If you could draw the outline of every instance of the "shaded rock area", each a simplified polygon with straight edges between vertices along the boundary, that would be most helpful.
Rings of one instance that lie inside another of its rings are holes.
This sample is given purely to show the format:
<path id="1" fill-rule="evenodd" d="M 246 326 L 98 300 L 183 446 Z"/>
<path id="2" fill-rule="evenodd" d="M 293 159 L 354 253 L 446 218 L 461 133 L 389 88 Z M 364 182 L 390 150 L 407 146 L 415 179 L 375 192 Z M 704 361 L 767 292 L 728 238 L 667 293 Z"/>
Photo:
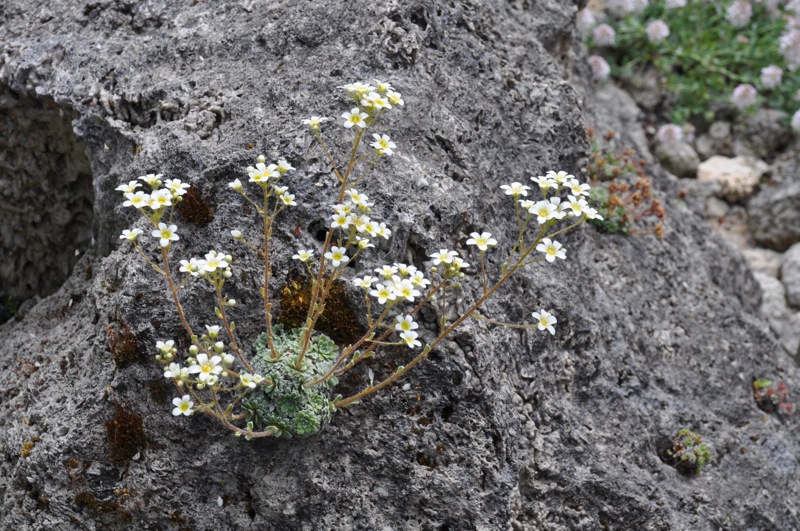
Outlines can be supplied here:
<path id="1" fill-rule="evenodd" d="M 238 440 L 207 418 L 175 418 L 170 414 L 173 391 L 152 359 L 157 339 L 188 343 L 161 280 L 118 236 L 122 228 L 147 227 L 122 205 L 116 185 L 155 171 L 189 181 L 208 202 L 208 222 L 195 224 L 181 217 L 176 253 L 187 258 L 214 248 L 239 252 L 227 231 L 235 227 L 254 239 L 259 227 L 241 199 L 226 188 L 260 154 L 288 159 L 298 170 L 286 179 L 301 204 L 278 221 L 273 292 L 279 293 L 288 283 L 295 249 L 321 247 L 316 235 L 327 222 L 335 178 L 300 120 L 314 114 L 338 117 L 349 105 L 338 85 L 359 80 L 386 79 L 403 93 L 406 105 L 382 125 L 399 145 L 395 158 L 381 161 L 363 187 L 394 232 L 389 242 L 372 252 L 376 264 L 403 260 L 421 267 L 429 253 L 444 246 L 463 251 L 469 232 L 488 229 L 498 237 L 498 257 L 512 245 L 516 230 L 513 206 L 497 187 L 557 168 L 579 175 L 589 156 L 585 125 L 619 131 L 616 142 L 652 162 L 634 101 L 615 86 L 589 86 L 573 24 L 577 5 L 566 2 L 488 2 L 457 1 L 269 3 L 151 2 L 9 1 L 0 12 L 0 88 L 27 106 L 62 109 L 91 167 L 95 240 L 60 287 L 0 327 L 0 527 L 11 529 L 486 529 L 551 530 L 790 529 L 798 527 L 799 420 L 766 415 L 754 405 L 752 378 L 769 377 L 797 389 L 800 377 L 760 313 L 763 292 L 741 255 L 680 197 L 681 182 L 655 165 L 648 168 L 667 210 L 664 237 L 603 235 L 587 224 L 563 237 L 569 260 L 532 268 L 505 287 L 484 311 L 502 322 L 527 322 L 531 311 L 550 308 L 559 318 L 556 335 L 468 323 L 406 378 L 411 389 L 395 386 L 336 416 L 324 432 L 307 439 Z M 260 332 L 259 259 L 242 252 L 236 256 L 230 295 L 239 301 L 236 318 L 243 342 L 249 345 Z M 659 459 L 660 445 L 683 427 L 701 433 L 713 448 L 713 460 L 698 477 L 685 477 Z M 209 292 L 199 287 L 182 302 L 198 326 L 214 318 Z M 380 378 L 411 358 L 405 349 L 370 365 Z M 368 385 L 366 365 L 339 386 L 346 396 Z M 349 133 L 334 124 L 324 130 L 335 150 L 346 146 Z M 465 300 L 479 293 L 474 272 L 465 284 Z M 10 171 L 1 178 L 18 187 L 24 176 Z M 56 189 L 69 183 L 66 172 L 54 175 Z"/>

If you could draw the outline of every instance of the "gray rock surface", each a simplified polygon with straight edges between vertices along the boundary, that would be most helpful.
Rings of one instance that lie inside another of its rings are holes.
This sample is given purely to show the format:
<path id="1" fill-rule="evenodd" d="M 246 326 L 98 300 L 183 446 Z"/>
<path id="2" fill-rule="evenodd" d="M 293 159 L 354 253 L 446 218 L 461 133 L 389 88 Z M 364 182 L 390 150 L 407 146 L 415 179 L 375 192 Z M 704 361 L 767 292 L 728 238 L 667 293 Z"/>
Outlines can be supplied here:
<path id="1" fill-rule="evenodd" d="M 655 153 L 663 167 L 678 177 L 694 177 L 700 164 L 700 159 L 692 146 L 684 142 L 667 142 L 656 145 Z"/>
<path id="2" fill-rule="evenodd" d="M 724 121 L 718 121 L 711 124 L 707 133 L 698 136 L 695 142 L 695 148 L 701 159 L 705 160 L 715 155 L 729 156 L 733 156 L 733 140 L 731 134 L 731 123 Z"/>
<path id="3" fill-rule="evenodd" d="M 758 245 L 781 252 L 786 250 L 795 243 L 800 242 L 800 181 L 783 185 L 765 187 L 748 202 L 749 227 L 754 240 Z"/>
<path id="4" fill-rule="evenodd" d="M 736 123 L 733 129 L 734 143 L 733 147 L 735 155 L 767 159 L 772 158 L 776 152 L 787 145 L 791 140 L 793 135 L 791 128 L 788 124 L 789 116 L 786 112 L 775 109 L 762 109 L 756 111 L 753 115 L 747 116 L 741 121 Z"/>
<path id="5" fill-rule="evenodd" d="M 793 355 L 800 355 L 798 348 L 800 344 L 800 314 L 787 306 L 786 291 L 781 281 L 771 276 L 755 272 L 755 277 L 761 286 L 763 293 L 761 312 L 773 331 L 779 336 L 781 344 L 787 352 Z"/>
<path id="6" fill-rule="evenodd" d="M 800 310 L 800 243 L 794 245 L 790 248 L 782 255 L 781 276 L 781 280 L 786 291 L 786 299 L 788 304 L 796 309 Z"/>
<path id="7" fill-rule="evenodd" d="M 313 235 L 327 218 L 332 175 L 298 121 L 312 114 L 340 115 L 348 101 L 334 86 L 367 78 L 387 78 L 405 94 L 406 107 L 387 121 L 400 152 L 364 185 L 395 232 L 387 247 L 375 250 L 376 261 L 423 260 L 427 251 L 444 246 L 461 247 L 469 231 L 487 228 L 508 248 L 516 226 L 498 184 L 559 167 L 576 173 L 587 154 L 581 99 L 591 125 L 616 128 L 614 113 L 599 108 L 626 105 L 613 98 L 597 104 L 572 72 L 574 5 L 561 2 L 440 2 L 194 3 L 9 1 L 0 30 L 0 86 L 21 97 L 74 114 L 72 130 L 85 147 L 92 174 L 96 245 L 83 254 L 61 288 L 0 327 L 0 529 L 400 529 L 643 530 L 796 527 L 800 488 L 797 483 L 800 431 L 796 419 L 766 417 L 754 406 L 749 381 L 763 375 L 800 385 L 797 370 L 758 316 L 761 292 L 742 257 L 668 194 L 665 238 L 606 236 L 588 225 L 563 237 L 570 259 L 553 267 L 531 268 L 490 304 L 486 311 L 500 320 L 524 322 L 532 309 L 552 308 L 560 318 L 556 336 L 470 323 L 409 376 L 410 391 L 397 386 L 337 416 L 323 434 L 308 439 L 238 440 L 205 418 L 174 419 L 159 367 L 149 360 L 155 340 L 181 336 L 179 322 L 158 278 L 117 236 L 134 221 L 113 188 L 139 174 L 155 171 L 189 180 L 217 208 L 210 224 L 185 226 L 176 251 L 190 257 L 213 247 L 234 249 L 226 230 L 257 231 L 253 218 L 226 185 L 260 154 L 287 157 L 299 170 L 288 180 L 302 205 L 281 220 L 277 232 L 274 291 L 284 288 L 294 248 L 318 245 Z M 659 442 L 684 426 L 702 433 L 714 447 L 715 460 L 700 477 L 685 478 L 658 459 Z M 238 256 L 232 294 L 242 304 L 237 319 L 245 343 L 259 332 L 257 259 Z M 108 349 L 108 327 L 118 331 L 121 320 L 129 323 L 139 349 L 134 359 L 116 366 Z M 208 314 L 202 290 L 184 301 L 189 314 L 201 322 Z M 350 393 L 366 384 L 366 366 L 341 386 Z M 383 358 L 372 367 L 380 375 L 404 360 Z M 674 192 L 672 181 L 657 169 L 659 188 Z"/>

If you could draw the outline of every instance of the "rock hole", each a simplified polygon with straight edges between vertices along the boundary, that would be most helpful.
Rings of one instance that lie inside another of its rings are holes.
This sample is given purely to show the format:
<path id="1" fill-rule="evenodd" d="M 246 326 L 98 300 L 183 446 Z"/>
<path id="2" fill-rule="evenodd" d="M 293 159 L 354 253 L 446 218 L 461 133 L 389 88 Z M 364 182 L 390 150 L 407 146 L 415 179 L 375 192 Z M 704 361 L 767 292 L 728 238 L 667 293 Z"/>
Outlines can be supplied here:
<path id="1" fill-rule="evenodd" d="M 50 99 L 18 94 L 6 87 L 0 87 L 0 253 L 4 258 L 0 264 L 0 323 L 12 317 L 20 303 L 34 296 L 46 296 L 56 291 L 68 277 L 74 265 L 92 243 L 94 218 L 93 208 L 94 194 L 91 169 L 84 145 L 75 138 L 71 123 L 78 113 L 60 106 Z"/>

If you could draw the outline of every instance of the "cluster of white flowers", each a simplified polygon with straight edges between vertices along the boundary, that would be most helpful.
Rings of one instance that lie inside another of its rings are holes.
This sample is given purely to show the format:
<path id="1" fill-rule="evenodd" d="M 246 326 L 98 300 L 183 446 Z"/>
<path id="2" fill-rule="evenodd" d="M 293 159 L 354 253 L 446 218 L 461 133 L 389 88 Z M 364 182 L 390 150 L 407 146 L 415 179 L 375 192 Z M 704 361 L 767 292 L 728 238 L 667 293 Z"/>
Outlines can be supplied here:
<path id="1" fill-rule="evenodd" d="M 118 186 L 116 190 L 122 192 L 125 198 L 123 206 L 136 208 L 143 216 L 151 222 L 154 228 L 151 233 L 153 237 L 159 240 L 160 246 L 166 248 L 174 241 L 179 240 L 176 225 L 160 222 L 168 206 L 172 207 L 179 202 L 190 185 L 177 179 L 168 179 L 163 183 L 163 174 L 147 174 L 125 184 Z M 144 233 L 140 228 L 124 229 L 119 238 L 136 243 L 138 237 Z M 150 194 L 138 189 L 142 186 L 139 180 L 144 182 L 152 188 Z"/>
<path id="2" fill-rule="evenodd" d="M 669 143 L 680 142 L 684 137 L 682 128 L 674 124 L 666 124 L 659 127 L 656 137 L 659 142 L 664 144 Z"/>
<path id="3" fill-rule="evenodd" d="M 656 44 L 660 43 L 666 39 L 669 36 L 670 32 L 668 25 L 662 20 L 654 20 L 647 25 L 646 32 L 649 42 Z"/>
<path id="4" fill-rule="evenodd" d="M 760 76 L 760 80 L 763 87 L 768 89 L 776 87 L 781 84 L 783 73 L 782 69 L 774 65 L 769 65 L 761 70 Z"/>
<path id="5" fill-rule="evenodd" d="M 369 238 L 381 237 L 387 240 L 391 234 L 391 230 L 387 227 L 385 223 L 376 221 L 369 216 L 373 205 L 366 194 L 352 187 L 345 191 L 345 197 L 343 203 L 333 205 L 333 213 L 331 217 L 331 228 L 343 230 L 347 237 L 347 243 L 344 248 L 336 248 L 343 252 L 349 245 L 356 245 L 361 250 L 374 247 Z M 299 251 L 295 258 L 305 262 L 311 255 L 301 255 Z M 325 258 L 332 259 L 328 254 L 335 254 L 332 248 L 331 253 L 326 253 Z M 343 262 L 347 262 L 346 258 Z"/>
<path id="6" fill-rule="evenodd" d="M 226 279 L 232 276 L 230 265 L 232 261 L 232 256 L 223 252 L 218 252 L 212 249 L 202 258 L 193 257 L 188 260 L 181 260 L 180 272 L 186 273 L 194 277 L 206 277 L 213 281 L 214 275 L 219 275 Z"/>
<path id="7" fill-rule="evenodd" d="M 779 49 L 786 61 L 788 69 L 793 72 L 800 68 L 800 12 L 796 18 L 791 19 L 789 24 L 787 24 L 787 29 L 779 40 Z"/>
<path id="8" fill-rule="evenodd" d="M 430 280 L 414 266 L 401 263 L 395 263 L 391 265 L 384 265 L 373 270 L 379 276 L 366 275 L 362 277 L 357 277 L 352 280 L 353 284 L 362 289 L 371 296 L 378 300 L 379 304 L 389 304 L 390 306 L 402 301 L 413 302 L 423 294 L 417 288 L 424 288 L 431 284 Z M 450 262 L 454 261 L 454 257 L 450 256 Z"/>
<path id="9" fill-rule="evenodd" d="M 597 46 L 606 47 L 614 46 L 616 35 L 615 31 L 609 24 L 600 24 L 594 28 L 592 34 L 594 42 Z"/>
<path id="10" fill-rule="evenodd" d="M 757 89 L 750 84 L 739 84 L 734 90 L 731 96 L 731 101 L 735 107 L 741 110 L 744 110 L 756 104 L 758 93 Z"/>
<path id="11" fill-rule="evenodd" d="M 608 77 L 611 71 L 610 67 L 606 60 L 602 56 L 596 55 L 592 55 L 587 58 L 587 61 L 591 68 L 593 77 L 597 81 L 605 81 Z"/>
<path id="12" fill-rule="evenodd" d="M 606 9 L 616 16 L 621 17 L 631 14 L 640 13 L 649 6 L 649 0 L 606 0 Z"/>
<path id="13" fill-rule="evenodd" d="M 726 19 L 733 27 L 740 27 L 744 26 L 750 22 L 753 13 L 752 6 L 747 0 L 736 0 L 727 7 L 726 14 Z"/>
<path id="14" fill-rule="evenodd" d="M 542 226 L 552 220 L 558 220 L 568 217 L 579 217 L 583 216 L 587 219 L 602 219 L 595 209 L 590 206 L 582 196 L 588 196 L 590 188 L 588 184 L 582 183 L 572 175 L 562 171 L 548 171 L 545 176 L 531 177 L 531 181 L 535 182 L 546 197 L 542 201 L 520 200 L 520 196 L 527 197 L 530 187 L 517 182 L 501 186 L 506 195 L 513 196 L 527 212 L 531 219 L 535 217 L 537 222 Z M 568 191 L 566 201 L 556 194 L 561 191 Z M 555 193 L 548 200 L 547 196 L 550 191 Z"/>

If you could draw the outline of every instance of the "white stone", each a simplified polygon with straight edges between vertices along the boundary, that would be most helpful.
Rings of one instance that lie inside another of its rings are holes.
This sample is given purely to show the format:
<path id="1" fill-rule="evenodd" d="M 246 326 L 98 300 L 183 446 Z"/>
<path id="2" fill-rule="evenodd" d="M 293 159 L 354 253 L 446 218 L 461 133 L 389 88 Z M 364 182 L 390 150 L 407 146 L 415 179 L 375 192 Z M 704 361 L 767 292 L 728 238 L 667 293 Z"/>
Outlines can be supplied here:
<path id="1" fill-rule="evenodd" d="M 697 179 L 701 181 L 712 181 L 720 183 L 720 196 L 731 202 L 736 202 L 754 193 L 761 177 L 768 167 L 764 162 L 756 159 L 741 157 L 730 158 L 721 156 L 713 156 L 699 165 L 697 172 Z"/>

